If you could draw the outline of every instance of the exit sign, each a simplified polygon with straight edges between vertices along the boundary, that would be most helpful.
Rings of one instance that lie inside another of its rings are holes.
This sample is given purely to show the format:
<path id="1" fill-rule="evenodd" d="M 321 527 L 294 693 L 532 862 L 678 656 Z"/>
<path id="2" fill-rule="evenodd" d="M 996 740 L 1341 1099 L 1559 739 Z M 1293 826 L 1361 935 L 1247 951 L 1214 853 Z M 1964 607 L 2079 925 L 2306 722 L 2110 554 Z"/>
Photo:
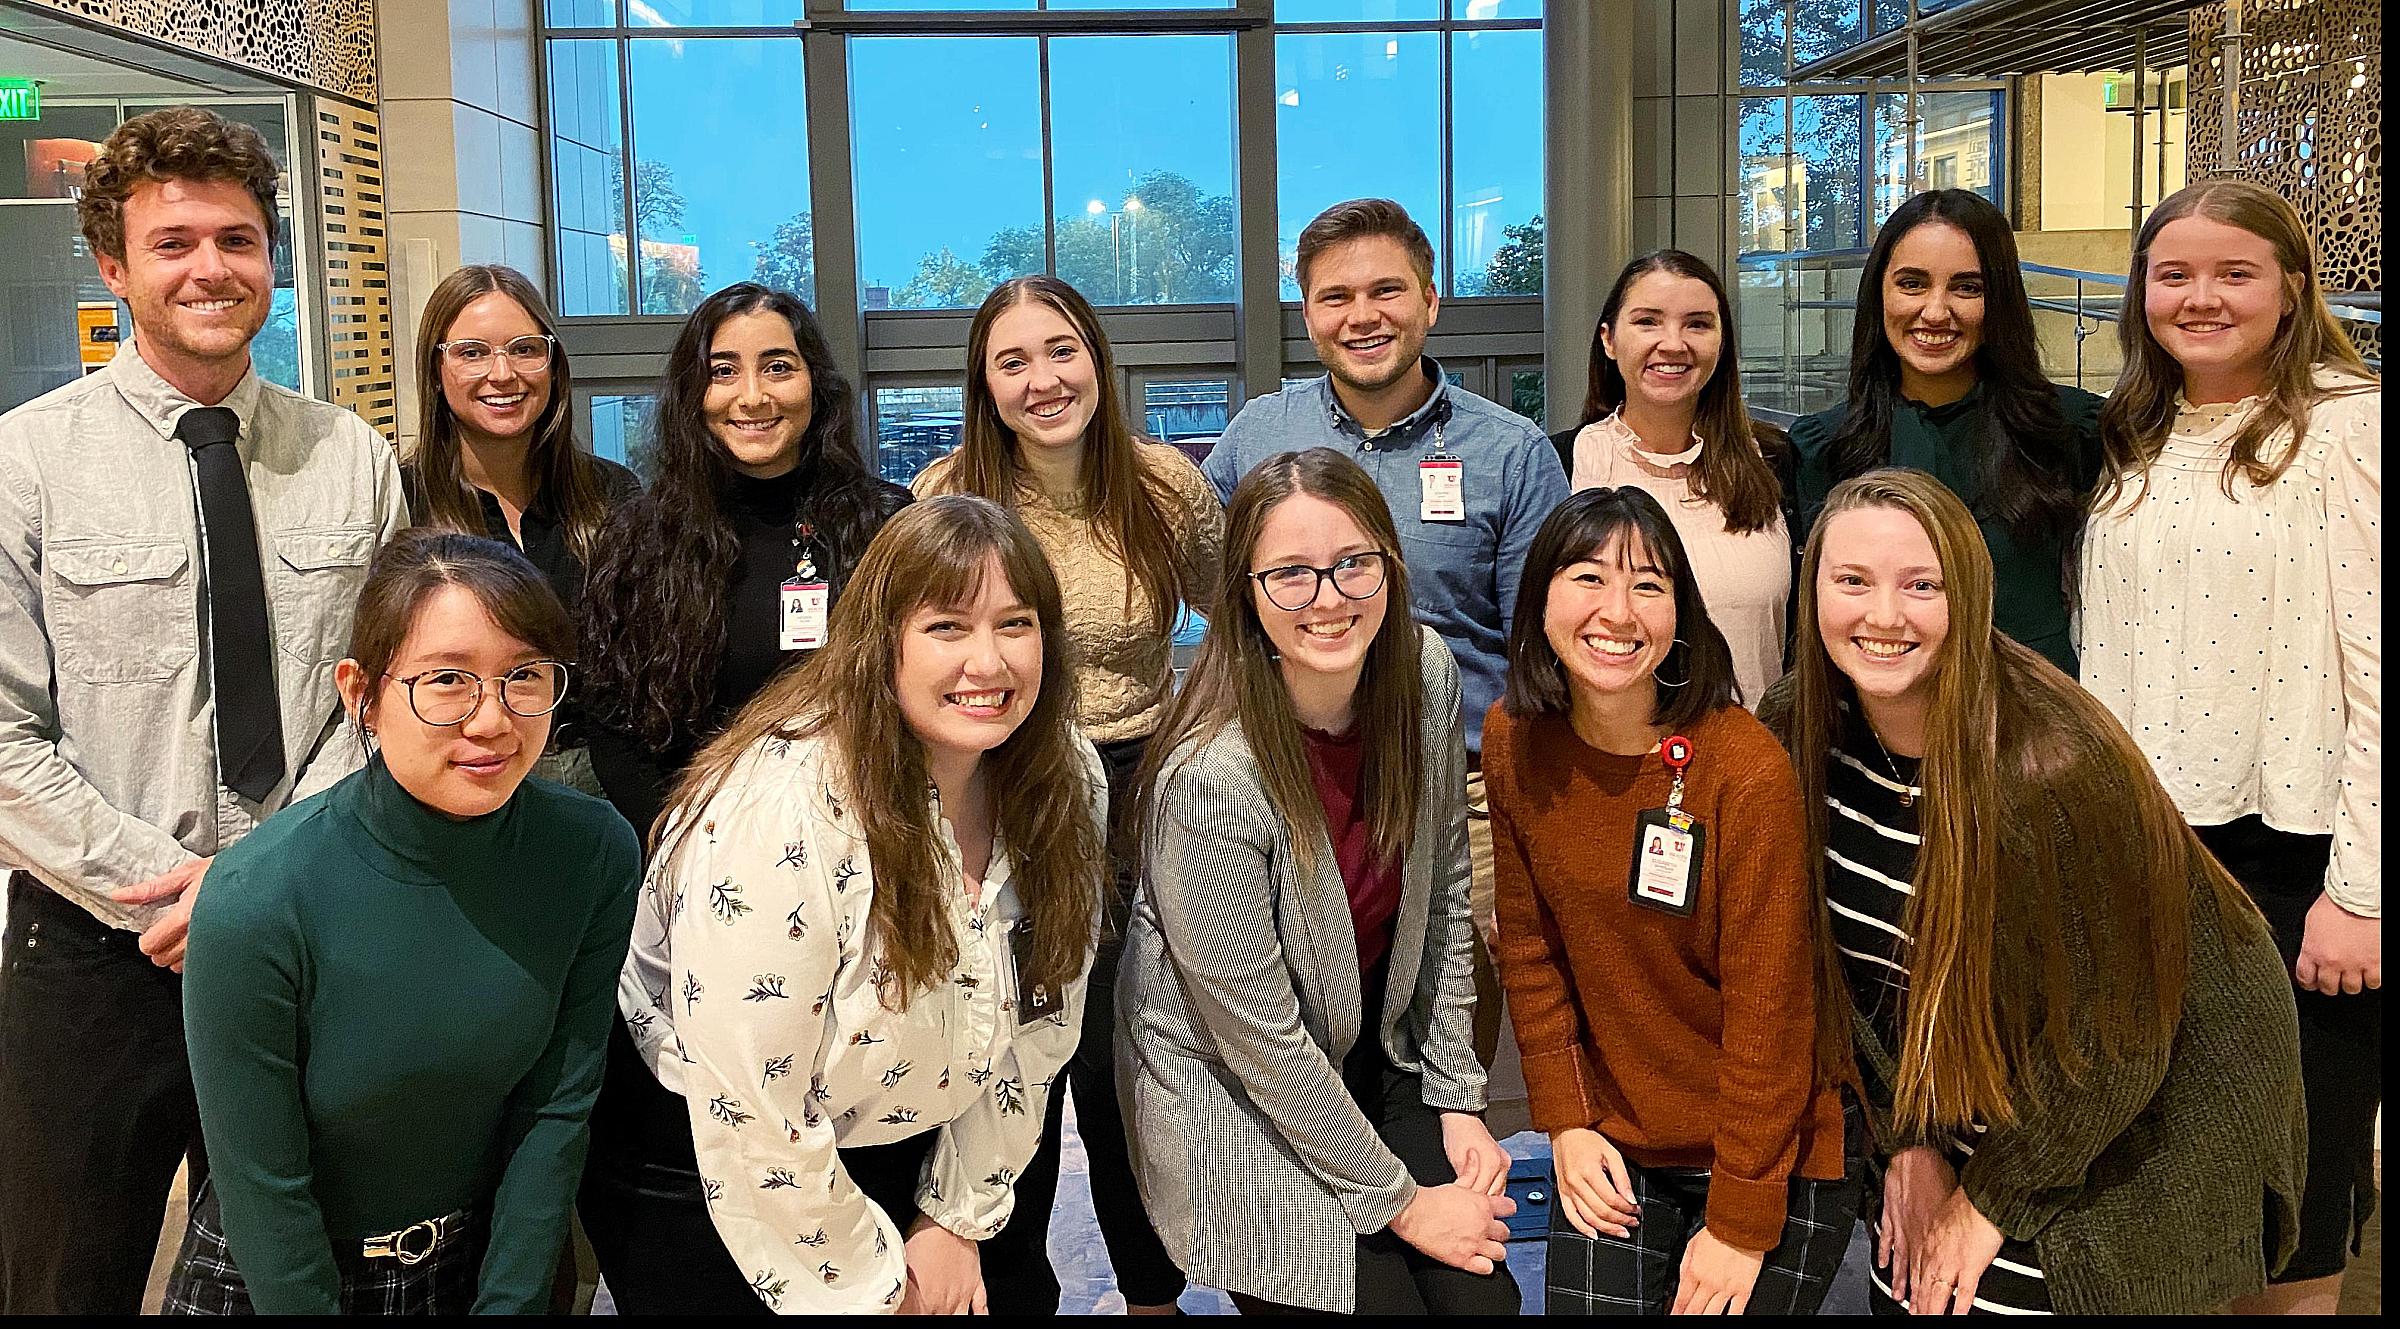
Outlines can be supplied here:
<path id="1" fill-rule="evenodd" d="M 0 121 L 31 121 L 40 119 L 40 96 L 37 84 L 31 80 L 0 78 Z"/>

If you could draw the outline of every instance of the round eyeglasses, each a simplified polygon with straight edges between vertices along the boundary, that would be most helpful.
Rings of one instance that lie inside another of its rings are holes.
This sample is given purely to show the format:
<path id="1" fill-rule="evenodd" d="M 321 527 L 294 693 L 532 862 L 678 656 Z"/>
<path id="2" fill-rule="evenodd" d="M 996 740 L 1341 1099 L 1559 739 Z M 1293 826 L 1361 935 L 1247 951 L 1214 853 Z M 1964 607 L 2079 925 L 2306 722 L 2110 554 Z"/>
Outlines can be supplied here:
<path id="1" fill-rule="evenodd" d="M 405 686 L 411 709 L 422 722 L 441 728 L 465 724 L 481 707 L 488 680 L 469 670 L 437 667 L 406 677 L 383 675 Z M 496 679 L 500 703 L 508 713 L 523 718 L 539 718 L 555 710 L 566 694 L 570 675 L 565 661 L 543 660 L 522 664 Z"/>
<path id="2" fill-rule="evenodd" d="M 519 375 L 531 375 L 546 372 L 551 364 L 555 338 L 547 334 L 531 334 L 513 339 L 498 347 L 482 340 L 462 339 L 440 342 L 436 347 L 447 363 L 469 377 L 486 377 L 494 371 L 500 358 L 504 357 Z"/>
<path id="3" fill-rule="evenodd" d="M 1250 574 L 1275 607 L 1292 613 L 1306 608 L 1317 599 L 1322 585 L 1329 581 L 1344 598 L 1356 600 L 1372 597 L 1383 587 L 1387 555 L 1380 552 L 1363 552 L 1344 557 L 1328 568 L 1300 564 L 1281 566 Z"/>

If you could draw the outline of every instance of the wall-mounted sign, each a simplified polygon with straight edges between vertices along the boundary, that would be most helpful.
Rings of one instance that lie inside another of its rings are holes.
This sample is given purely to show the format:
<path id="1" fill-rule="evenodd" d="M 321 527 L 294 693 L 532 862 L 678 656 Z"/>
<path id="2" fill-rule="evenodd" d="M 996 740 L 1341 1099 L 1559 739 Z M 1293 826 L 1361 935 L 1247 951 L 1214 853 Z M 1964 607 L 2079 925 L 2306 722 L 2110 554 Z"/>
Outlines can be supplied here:
<path id="1" fill-rule="evenodd" d="M 86 373 L 110 363 L 119 348 L 121 336 L 116 304 L 112 301 L 84 301 L 77 305 L 78 339 L 81 363 Z"/>
<path id="2" fill-rule="evenodd" d="M 39 85 L 32 80 L 0 77 L 0 121 L 32 121 L 40 119 L 40 100 Z"/>

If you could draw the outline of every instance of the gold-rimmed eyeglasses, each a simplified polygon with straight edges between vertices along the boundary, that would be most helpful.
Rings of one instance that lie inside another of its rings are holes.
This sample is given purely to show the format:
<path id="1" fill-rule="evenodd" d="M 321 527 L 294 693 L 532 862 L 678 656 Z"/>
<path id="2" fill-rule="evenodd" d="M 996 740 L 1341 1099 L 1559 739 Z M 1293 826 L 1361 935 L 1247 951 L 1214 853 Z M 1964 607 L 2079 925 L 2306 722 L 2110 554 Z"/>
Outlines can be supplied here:
<path id="1" fill-rule="evenodd" d="M 410 676 L 383 675 L 405 686 L 411 709 L 423 723 L 441 728 L 465 724 L 480 709 L 488 682 L 497 682 L 500 703 L 510 714 L 523 718 L 538 718 L 555 710 L 566 694 L 569 678 L 567 662 L 543 659 L 521 665 L 490 681 L 471 671 L 457 668 L 431 668 Z"/>

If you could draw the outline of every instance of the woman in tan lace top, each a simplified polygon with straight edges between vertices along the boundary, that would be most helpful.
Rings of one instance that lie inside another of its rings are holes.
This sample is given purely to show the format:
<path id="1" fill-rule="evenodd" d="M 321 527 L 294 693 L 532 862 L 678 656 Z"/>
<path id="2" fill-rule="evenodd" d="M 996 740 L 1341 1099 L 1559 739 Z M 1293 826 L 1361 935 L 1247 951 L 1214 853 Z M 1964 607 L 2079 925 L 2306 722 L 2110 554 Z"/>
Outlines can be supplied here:
<path id="1" fill-rule="evenodd" d="M 1107 771 L 1112 819 L 1132 803 L 1130 783 L 1172 688 L 1171 633 L 1182 603 L 1206 613 L 1221 554 L 1225 517 L 1212 489 L 1192 461 L 1168 445 L 1137 440 L 1127 424 L 1111 350 L 1090 304 L 1067 283 L 1039 274 L 1004 282 L 982 303 L 969 332 L 962 445 L 919 475 L 912 487 L 919 496 L 969 492 L 1013 508 L 1046 552 L 1060 583 L 1075 666 L 1078 723 L 1098 747 Z M 1135 1188 L 1115 1095 L 1113 1048 L 1117 929 L 1109 927 L 1094 962 L 1081 1042 L 1068 1073 L 1090 1166 L 1096 1216 L 1130 1312 L 1171 1314 L 1185 1280 L 1154 1235 Z M 1055 1314 L 1059 1289 L 1047 1257 L 1046 1236 L 1056 1181 L 1063 1095 L 1053 1095 L 1041 1149 L 1016 1183 L 1016 1211 L 1007 1228 L 983 1245 L 991 1312 Z M 1112 921 L 1123 919 L 1131 874 L 1116 855 Z"/>

